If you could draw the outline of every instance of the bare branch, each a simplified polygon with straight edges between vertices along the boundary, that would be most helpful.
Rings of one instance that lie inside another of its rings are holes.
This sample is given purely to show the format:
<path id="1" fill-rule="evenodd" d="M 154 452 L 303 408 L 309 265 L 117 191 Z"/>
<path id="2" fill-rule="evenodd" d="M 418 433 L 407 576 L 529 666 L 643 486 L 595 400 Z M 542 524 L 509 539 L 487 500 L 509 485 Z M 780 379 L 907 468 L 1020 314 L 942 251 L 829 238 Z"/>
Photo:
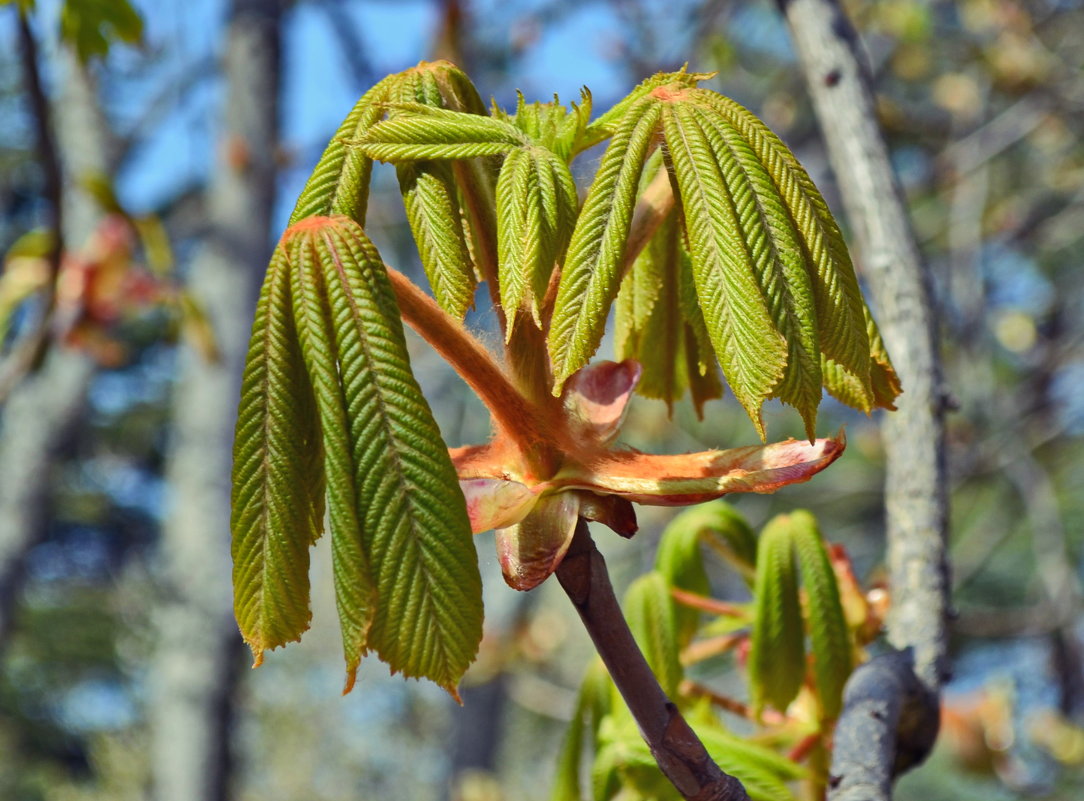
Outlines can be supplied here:
<path id="1" fill-rule="evenodd" d="M 700 740 L 662 689 L 635 641 L 622 613 L 610 582 L 604 559 L 595 546 L 584 521 L 580 520 L 572 543 L 556 574 L 561 585 L 577 610 L 602 659 L 640 729 L 642 735 L 663 772 L 685 798 L 694 801 L 747 801 L 748 797 L 740 782 L 722 771 L 712 760 Z"/>
<path id="2" fill-rule="evenodd" d="M 894 777 L 924 759 L 936 738 L 939 725 L 937 696 L 929 691 L 916 677 L 910 649 L 879 656 L 860 666 L 848 680 L 844 693 L 844 707 L 834 735 L 834 751 L 829 780 L 832 801 L 889 801 Z"/>

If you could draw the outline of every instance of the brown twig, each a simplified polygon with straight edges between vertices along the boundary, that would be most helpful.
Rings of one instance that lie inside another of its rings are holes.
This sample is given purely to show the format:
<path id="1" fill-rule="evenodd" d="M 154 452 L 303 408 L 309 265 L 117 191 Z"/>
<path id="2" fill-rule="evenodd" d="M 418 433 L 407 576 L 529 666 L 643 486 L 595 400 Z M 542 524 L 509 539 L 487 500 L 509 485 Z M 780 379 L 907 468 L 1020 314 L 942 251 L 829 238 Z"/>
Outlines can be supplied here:
<path id="1" fill-rule="evenodd" d="M 684 797 L 693 801 L 747 801 L 748 797 L 740 782 L 722 771 L 714 762 L 695 733 L 663 691 L 636 643 L 625 620 L 611 585 L 604 560 L 593 543 L 585 522 L 581 520 L 567 554 L 556 572 L 559 582 L 574 605 L 612 678 L 638 725 L 642 735 L 662 771 Z"/>
<path id="2" fill-rule="evenodd" d="M 679 604 L 720 616 L 732 617 L 744 619 L 752 619 L 749 609 L 738 604 L 722 601 L 680 589 L 673 586 L 670 590 L 671 595 Z"/>
<path id="3" fill-rule="evenodd" d="M 694 681 L 686 679 L 681 682 L 680 691 L 683 695 L 697 695 L 708 699 L 714 706 L 750 721 L 758 721 L 757 715 L 748 704 L 720 693 L 706 686 Z M 785 715 L 775 710 L 767 709 L 761 712 L 759 720 L 768 725 L 777 725 L 785 723 L 787 719 Z"/>

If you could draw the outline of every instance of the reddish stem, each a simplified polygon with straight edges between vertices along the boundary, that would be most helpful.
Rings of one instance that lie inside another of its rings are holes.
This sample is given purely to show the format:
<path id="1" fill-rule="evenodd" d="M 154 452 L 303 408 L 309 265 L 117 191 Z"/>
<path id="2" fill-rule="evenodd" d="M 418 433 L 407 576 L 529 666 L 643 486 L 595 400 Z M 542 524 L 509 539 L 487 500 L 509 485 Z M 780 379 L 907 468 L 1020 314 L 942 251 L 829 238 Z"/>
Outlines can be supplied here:
<path id="1" fill-rule="evenodd" d="M 545 470 L 556 460 L 556 449 L 552 443 L 555 431 L 552 421 L 547 421 L 534 404 L 520 393 L 487 349 L 462 326 L 405 276 L 392 268 L 386 268 L 403 319 L 445 359 L 477 394 L 490 411 L 499 437 L 514 442 L 534 467 Z"/>

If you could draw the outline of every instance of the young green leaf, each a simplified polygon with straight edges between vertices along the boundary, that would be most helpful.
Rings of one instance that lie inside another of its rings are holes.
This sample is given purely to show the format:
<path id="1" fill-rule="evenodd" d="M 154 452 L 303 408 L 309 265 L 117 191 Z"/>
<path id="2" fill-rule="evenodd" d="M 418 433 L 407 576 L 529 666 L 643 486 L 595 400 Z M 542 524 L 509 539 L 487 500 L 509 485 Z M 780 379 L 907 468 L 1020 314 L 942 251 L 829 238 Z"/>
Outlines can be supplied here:
<path id="1" fill-rule="evenodd" d="M 719 162 L 720 153 L 716 152 L 698 114 L 687 103 L 672 99 L 665 104 L 664 121 L 667 151 L 672 162 L 684 211 L 695 286 L 712 344 L 730 386 L 764 438 L 761 406 L 784 377 L 788 356 L 788 343 L 778 330 L 753 269 L 754 255 L 741 234 L 740 211 L 728 189 L 724 169 L 733 165 Z"/>
<path id="2" fill-rule="evenodd" d="M 690 73 L 683 67 L 680 71 L 672 73 L 659 73 L 644 80 L 625 97 L 588 126 L 582 138 L 580 149 L 585 149 L 613 135 L 628 115 L 633 113 L 634 108 L 638 102 L 658 87 L 671 85 L 679 87 L 695 87 L 700 81 L 712 78 L 716 73 Z"/>
<path id="3" fill-rule="evenodd" d="M 252 649 L 256 664 L 261 663 L 264 651 L 298 639 L 309 626 L 309 547 L 319 537 L 323 522 L 324 478 L 319 428 L 313 397 L 290 311 L 290 267 L 283 251 L 277 251 L 267 273 L 257 308 L 245 369 L 235 437 L 231 522 L 235 613 L 243 636 Z"/>
<path id="4" fill-rule="evenodd" d="M 381 258 L 357 224 L 344 217 L 309 219 L 289 230 L 286 237 L 296 268 L 312 264 L 313 286 L 319 269 L 330 318 L 324 321 L 332 342 L 348 420 L 341 430 L 349 439 L 361 541 L 371 572 L 376 601 L 366 643 L 396 672 L 430 678 L 454 694 L 456 684 L 475 655 L 481 635 L 482 610 L 480 580 L 463 495 L 443 441 L 411 371 L 398 310 Z M 306 354 L 315 365 L 320 342 L 314 337 L 312 350 Z"/>
<path id="5" fill-rule="evenodd" d="M 795 566 L 793 540 L 788 521 L 784 515 L 771 519 L 761 532 L 757 555 L 757 569 L 754 595 L 756 607 L 748 669 L 755 708 L 760 711 L 766 704 L 784 712 L 799 692 L 805 672 L 804 633 L 798 595 L 798 573 Z"/>
<path id="6" fill-rule="evenodd" d="M 740 779 L 751 799 L 758 801 L 794 801 L 795 797 L 786 786 L 786 782 L 806 777 L 807 773 L 802 767 L 767 749 L 716 728 L 705 728 L 697 730 L 709 754 L 724 771 Z"/>
<path id="7" fill-rule="evenodd" d="M 660 572 L 652 571 L 637 578 L 627 589 L 623 605 L 630 628 L 635 638 L 664 691 L 671 697 L 675 696 L 684 674 L 679 657 L 678 631 L 669 584 Z"/>
<path id="8" fill-rule="evenodd" d="M 601 661 L 596 658 L 588 668 L 577 697 L 576 707 L 562 744 L 553 787 L 550 796 L 550 801 L 582 801 L 580 774 L 580 769 L 585 745 L 590 734 L 592 741 L 596 736 L 602 719 L 609 711 L 611 697 L 614 691 L 612 681 Z"/>
<path id="9" fill-rule="evenodd" d="M 391 107 L 396 113 L 390 118 L 371 127 L 356 143 L 368 157 L 395 163 L 418 160 L 460 159 L 503 154 L 514 148 L 529 144 L 525 135 L 509 123 L 490 117 L 452 111 L 418 104 L 400 103 Z"/>
<path id="10" fill-rule="evenodd" d="M 401 73 L 386 78 L 375 85 L 357 102 L 330 141 L 303 189 L 289 220 L 290 225 L 313 215 L 345 214 L 363 225 L 366 217 L 369 186 L 373 161 L 357 147 L 346 143 L 357 139 L 385 115 L 384 104 L 398 81 L 402 79 Z"/>
<path id="11" fill-rule="evenodd" d="M 734 101 L 712 92 L 693 90 L 690 95 L 712 109 L 742 136 L 755 156 L 764 166 L 777 188 L 794 228 L 798 233 L 814 294 L 821 351 L 861 381 L 868 394 L 868 382 L 870 345 L 865 334 L 864 305 L 850 256 L 837 224 L 823 198 L 804 169 L 783 142 L 751 113 Z"/>
<path id="12" fill-rule="evenodd" d="M 813 660 L 814 682 L 823 717 L 829 720 L 835 719 L 841 710 L 843 686 L 852 669 L 852 645 L 840 599 L 836 576 L 825 549 L 820 531 L 813 515 L 803 509 L 789 514 L 789 524 L 798 557 L 800 572 L 807 599 L 807 614 Z"/>
<path id="13" fill-rule="evenodd" d="M 701 546 L 702 528 L 695 519 L 695 513 L 705 505 L 701 505 L 690 509 L 675 517 L 662 533 L 656 553 L 655 572 L 661 574 L 670 586 L 702 596 L 708 596 L 712 590 L 704 567 Z M 679 648 L 686 646 L 695 635 L 700 623 L 700 611 L 682 604 L 673 604 Z"/>
<path id="14" fill-rule="evenodd" d="M 659 104 L 650 98 L 645 98 L 625 117 L 606 151 L 573 231 L 556 299 L 548 341 L 554 376 L 554 395 L 559 394 L 565 380 L 588 361 L 598 347 L 610 308 L 623 277 L 625 246 L 633 213 L 642 166 L 654 143 L 660 113 Z"/>
<path id="15" fill-rule="evenodd" d="M 556 262 L 563 258 L 575 219 L 578 203 L 575 184 L 567 165 L 549 150 L 538 146 L 513 150 L 509 153 L 501 169 L 496 189 L 499 278 L 501 303 L 509 322 L 505 340 L 511 339 L 517 309 L 528 308 L 538 328 L 542 327 L 540 307 Z"/>
<path id="16" fill-rule="evenodd" d="M 408 219 L 426 275 L 438 304 L 453 317 L 462 319 L 473 302 L 477 280 L 465 237 L 465 232 L 456 185 L 449 165 L 437 161 L 398 164 L 397 171 Z"/>
<path id="17" fill-rule="evenodd" d="M 784 202 L 765 167 L 739 132 L 720 116 L 694 106 L 694 112 L 719 165 L 735 210 L 741 236 L 747 246 L 753 271 L 776 328 L 786 341 L 788 349 L 787 371 L 772 394 L 798 409 L 805 422 L 806 434 L 812 440 L 815 436 L 816 413 L 820 402 L 822 381 L 818 345 L 818 323 L 813 292 L 801 247 Z"/>
<path id="18" fill-rule="evenodd" d="M 327 494 L 332 543 L 332 559 L 336 604 L 339 616 L 347 671 L 346 690 L 351 688 L 361 660 L 368 650 L 368 636 L 375 605 L 375 589 L 365 545 L 357 491 L 361 470 L 351 443 L 349 403 L 341 383 L 339 349 L 321 263 L 322 257 L 317 248 L 321 241 L 311 236 L 291 236 L 280 243 L 278 252 L 284 253 L 289 266 L 294 317 L 305 362 L 315 393 L 323 435 L 324 466 L 327 476 Z"/>
<path id="19" fill-rule="evenodd" d="M 289 222 L 293 224 L 309 216 L 343 214 L 364 225 L 372 166 L 372 160 L 356 143 L 383 118 L 393 103 L 406 100 L 424 100 L 430 104 L 438 102 L 452 112 L 469 112 L 476 115 L 485 114 L 485 109 L 470 79 L 458 68 L 446 61 L 423 62 L 405 71 L 388 76 L 374 86 L 357 102 L 328 145 L 300 195 Z"/>

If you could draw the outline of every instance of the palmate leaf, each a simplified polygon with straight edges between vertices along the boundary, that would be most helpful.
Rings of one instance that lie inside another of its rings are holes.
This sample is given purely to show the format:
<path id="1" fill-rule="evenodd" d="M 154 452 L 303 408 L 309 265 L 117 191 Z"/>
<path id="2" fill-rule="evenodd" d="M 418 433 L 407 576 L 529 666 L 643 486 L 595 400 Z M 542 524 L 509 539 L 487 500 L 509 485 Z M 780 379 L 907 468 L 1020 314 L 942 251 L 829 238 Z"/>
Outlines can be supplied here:
<path id="1" fill-rule="evenodd" d="M 290 225 L 313 215 L 344 214 L 364 225 L 366 216 L 372 160 L 358 148 L 347 143 L 355 140 L 385 115 L 384 104 L 402 74 L 389 76 L 372 87 L 355 105 L 332 138 L 309 178 L 289 219 Z"/>
<path id="2" fill-rule="evenodd" d="M 573 232 L 560 281 L 548 338 L 548 346 L 554 374 L 554 394 L 558 395 L 566 379 L 586 363 L 598 347 L 610 308 L 623 276 L 625 244 L 633 214 L 642 167 L 653 145 L 660 113 L 659 104 L 648 97 L 633 106 L 618 127 L 604 155 Z"/>
<path id="3" fill-rule="evenodd" d="M 749 244 L 742 238 L 738 207 L 729 192 L 716 154 L 696 112 L 679 102 L 671 102 L 663 115 L 668 153 L 673 165 L 684 211 L 696 289 L 707 328 L 727 381 L 764 438 L 764 431 L 760 407 L 783 378 L 788 358 L 788 344 L 777 328 L 751 267 L 754 259 Z"/>
<path id="4" fill-rule="evenodd" d="M 802 166 L 782 141 L 751 113 L 734 101 L 712 92 L 695 90 L 688 93 L 695 101 L 709 107 L 738 131 L 774 182 L 795 229 L 809 265 L 818 322 L 820 347 L 823 353 L 864 382 L 869 361 L 869 343 L 864 335 L 863 317 L 868 317 L 848 251 L 839 228 L 826 203 Z"/>
<path id="5" fill-rule="evenodd" d="M 454 694 L 456 683 L 474 656 L 481 636 L 481 585 L 463 496 L 441 436 L 411 371 L 396 302 L 381 258 L 355 222 L 343 216 L 310 218 L 289 228 L 274 257 L 289 273 L 293 310 L 308 375 L 317 398 L 324 437 L 337 597 L 343 628 L 350 686 L 360 655 L 372 649 L 396 672 L 430 678 Z M 276 319 L 282 315 L 281 303 L 274 311 Z"/>
<path id="6" fill-rule="evenodd" d="M 799 691 L 805 672 L 805 656 L 804 633 L 798 595 L 798 573 L 795 563 L 792 535 L 785 515 L 770 520 L 761 533 L 758 547 L 755 589 L 755 616 L 748 667 L 754 704 L 758 711 L 769 705 L 784 712 Z"/>
<path id="7" fill-rule="evenodd" d="M 477 279 L 465 235 L 465 226 L 453 170 L 450 164 L 440 161 L 409 161 L 396 164 L 396 168 L 407 216 L 423 267 L 438 304 L 452 316 L 462 319 L 473 302 Z M 405 114 L 426 115 L 477 116 L 443 108 L 447 104 L 463 102 L 443 84 L 434 70 L 415 70 L 406 74 L 395 87 L 394 96 L 398 102 L 388 107 L 393 118 Z"/>
<path id="8" fill-rule="evenodd" d="M 332 542 L 332 559 L 336 604 L 340 620 L 347 671 L 346 688 L 351 687 L 361 659 L 368 650 L 368 635 L 374 609 L 375 589 L 363 538 L 357 487 L 360 470 L 352 445 L 350 407 L 339 376 L 339 346 L 333 313 L 325 287 L 323 266 L 312 236 L 295 236 L 279 245 L 276 255 L 283 254 L 290 275 L 294 317 L 307 370 L 315 392 L 323 436 L 324 466 L 327 476 L 327 494 Z"/>
<path id="9" fill-rule="evenodd" d="M 807 600 L 807 614 L 813 663 L 813 676 L 822 715 L 829 720 L 835 719 L 841 710 L 843 687 L 852 670 L 852 644 L 841 603 L 837 580 L 815 519 L 808 511 L 799 510 L 790 514 L 788 522 L 798 558 L 801 577 Z"/>
<path id="10" fill-rule="evenodd" d="M 644 80 L 624 98 L 591 123 L 585 130 L 583 147 L 589 147 L 613 135 L 627 115 L 631 113 L 636 104 L 655 89 L 662 86 L 695 87 L 699 82 L 713 77 L 715 73 L 689 73 L 683 67 L 681 71 L 670 73 L 659 73 Z"/>
<path id="11" fill-rule="evenodd" d="M 540 304 L 545 294 L 555 263 L 563 258 L 576 216 L 578 201 L 574 180 L 566 164 L 551 151 L 540 146 L 511 150 L 502 166 L 496 189 L 500 299 L 509 323 L 505 338 L 511 340 L 516 309 L 526 308 L 541 329 Z"/>
<path id="12" fill-rule="evenodd" d="M 396 167 L 408 219 L 429 284 L 439 305 L 456 319 L 462 319 L 473 302 L 477 279 L 465 237 L 465 229 L 454 178 L 450 165 L 439 162 L 402 163 Z"/>
<path id="13" fill-rule="evenodd" d="M 231 525 L 235 614 L 243 636 L 253 651 L 256 664 L 262 663 L 263 651 L 299 639 L 309 624 L 309 548 L 321 533 L 323 521 L 324 479 L 319 427 L 311 387 L 304 365 L 290 309 L 290 274 L 286 255 L 279 251 L 271 263 L 259 298 L 245 370 L 235 438 Z"/>
<path id="14" fill-rule="evenodd" d="M 788 349 L 787 370 L 772 394 L 797 408 L 804 420 L 807 436 L 814 439 L 816 415 L 821 396 L 821 378 L 818 342 L 818 322 L 812 288 L 802 251 L 782 198 L 778 194 L 770 176 L 745 139 L 719 115 L 708 113 L 694 106 L 694 112 L 719 165 L 734 206 L 741 236 L 748 249 L 750 264 L 776 327 L 786 341 Z"/>

